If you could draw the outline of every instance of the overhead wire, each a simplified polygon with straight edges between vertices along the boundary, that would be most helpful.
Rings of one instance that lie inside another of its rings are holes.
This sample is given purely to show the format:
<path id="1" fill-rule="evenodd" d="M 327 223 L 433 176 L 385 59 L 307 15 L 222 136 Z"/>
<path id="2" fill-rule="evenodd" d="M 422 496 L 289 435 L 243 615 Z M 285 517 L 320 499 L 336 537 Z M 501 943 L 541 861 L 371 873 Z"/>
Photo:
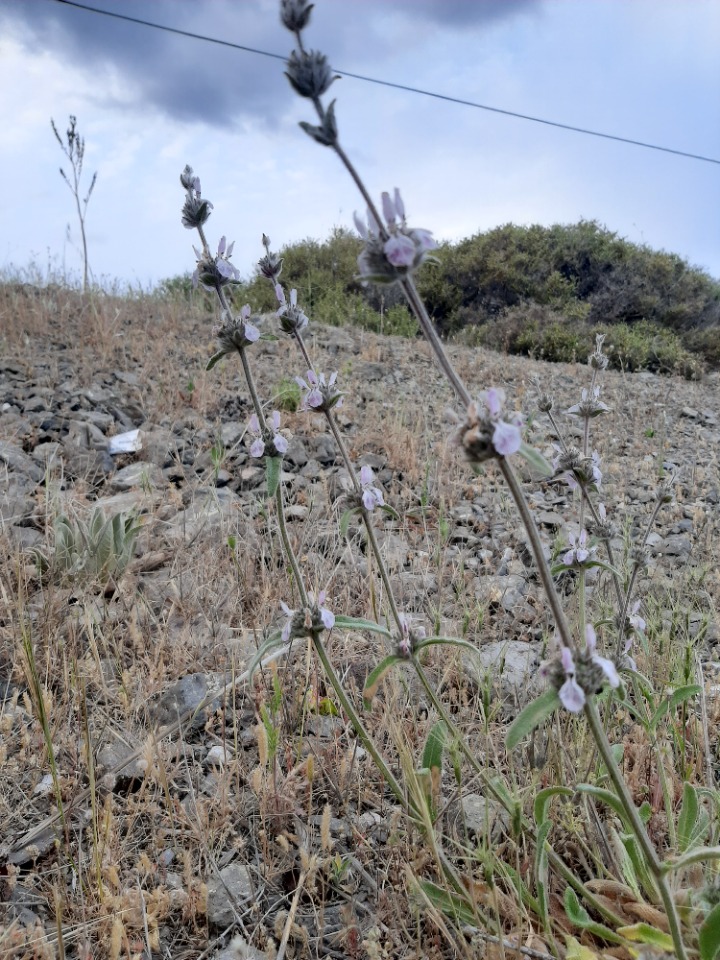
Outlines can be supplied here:
<path id="1" fill-rule="evenodd" d="M 684 158 L 720 165 L 720 159 L 635 139 L 577 126 L 476 102 L 407 85 L 333 68 L 334 72 L 341 76 L 447 102 L 532 122 L 572 132 L 674 155 Z M 51 0 L 61 5 L 181 36 L 285 62 L 288 57 L 257 48 L 157 23 L 140 18 L 79 3 L 74 0 Z"/>

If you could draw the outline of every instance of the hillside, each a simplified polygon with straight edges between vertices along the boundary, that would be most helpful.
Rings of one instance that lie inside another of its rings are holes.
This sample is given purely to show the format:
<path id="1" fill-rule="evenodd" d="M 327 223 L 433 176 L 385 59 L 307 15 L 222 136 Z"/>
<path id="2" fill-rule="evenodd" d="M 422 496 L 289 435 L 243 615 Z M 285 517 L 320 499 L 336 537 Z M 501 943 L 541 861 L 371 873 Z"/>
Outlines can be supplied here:
<path id="1" fill-rule="evenodd" d="M 292 603 L 260 463 L 248 453 L 247 427 L 251 406 L 238 363 L 231 358 L 203 372 L 213 348 L 212 319 L 180 298 L 84 298 L 70 291 L 0 287 L 0 455 L 3 471 L 1 546 L 4 557 L 0 622 L 0 703 L 3 777 L 0 792 L 0 935 L 7 957 L 53 956 L 60 929 L 68 956 L 276 957 L 280 936 L 289 930 L 290 956 L 449 960 L 460 954 L 440 934 L 449 920 L 419 908 L 411 877 L 436 878 L 436 868 L 418 829 L 406 820 L 358 741 L 304 641 L 248 684 L 244 671 L 268 630 L 284 623 L 280 602 Z M 547 654 L 549 620 L 523 534 L 492 464 L 475 477 L 459 457 L 445 412 L 454 401 L 423 343 L 358 329 L 310 323 L 306 341 L 319 370 L 337 370 L 345 399 L 337 420 L 355 463 L 370 465 L 395 515 L 379 514 L 377 532 L 399 603 L 429 629 L 470 641 L 477 657 L 429 650 L 424 664 L 461 728 L 522 807 L 551 776 L 564 783 L 595 762 L 578 739 L 575 719 L 557 718 L 563 749 L 551 755 L 540 737 L 513 763 L 503 747 L 508 722 L 538 687 L 538 666 Z M 717 372 L 701 381 L 607 371 L 602 395 L 613 413 L 592 438 L 604 461 L 603 497 L 617 526 L 617 557 L 651 518 L 659 479 L 677 471 L 676 498 L 652 525 L 637 589 L 648 625 L 647 645 L 634 653 L 657 690 L 707 679 L 706 736 L 717 743 L 720 571 L 720 397 Z M 337 530 L 349 481 L 324 418 L 297 410 L 291 377 L 304 372 L 288 340 L 257 343 L 250 352 L 261 394 L 280 409 L 290 443 L 281 474 L 291 539 L 313 589 L 326 589 L 335 612 L 372 618 L 382 613 L 383 598 L 359 524 Z M 445 770 L 440 787 L 442 837 L 481 895 L 490 868 L 476 851 L 494 849 L 494 922 L 510 938 L 518 927 L 503 862 L 533 861 L 499 807 L 485 804 L 471 769 Z M 552 457 L 553 432 L 537 410 L 538 389 L 553 392 L 559 412 L 575 402 L 588 374 L 585 364 L 554 364 L 453 344 L 451 359 L 473 389 L 504 386 L 512 408 L 525 412 L 527 440 Z M 396 769 L 418 761 L 434 715 L 417 681 L 404 671 L 385 683 L 366 720 Z M 141 526 L 124 573 L 104 578 L 84 563 L 91 551 L 81 539 L 65 550 L 60 517 L 84 532 L 95 507 L 108 517 L 130 510 Z M 386 650 L 378 634 L 332 631 L 325 646 L 359 708 L 359 690 Z M 571 490 L 524 476 L 526 493 L 547 551 L 566 541 L 575 519 Z M 651 744 L 622 713 L 610 732 L 624 744 L 638 804 L 651 799 L 653 836 L 668 844 L 664 805 L 646 784 Z M 581 877 L 587 861 L 578 843 L 601 857 L 594 820 L 558 816 L 553 845 Z M 667 713 L 683 752 L 683 777 L 703 786 L 705 762 L 718 771 L 684 705 Z M 625 924 L 658 909 L 623 896 L 610 904 Z M 110 439 L 139 428 L 143 446 L 133 453 L 111 453 Z M 533 918 L 524 920 L 523 942 L 550 956 Z M 223 950 L 231 928 L 254 946 Z M 47 743 L 51 741 L 59 793 L 49 774 Z M 553 902 L 561 903 L 563 887 L 551 877 Z M 106 945 L 128 943 L 114 955 Z"/>
<path id="2" fill-rule="evenodd" d="M 518 227 L 509 224 L 453 244 L 445 243 L 436 251 L 438 263 L 425 266 L 417 283 L 441 334 L 506 352 L 565 362 L 583 358 L 592 350 L 595 332 L 607 332 L 607 349 L 615 369 L 675 372 L 691 378 L 720 366 L 720 283 L 676 255 L 633 244 L 591 221 L 568 225 Z M 356 258 L 360 248 L 359 238 L 339 228 L 326 241 L 304 240 L 284 248 L 284 281 L 299 290 L 299 296 L 318 321 L 339 325 L 352 324 L 380 332 L 414 335 L 415 327 L 397 291 L 362 285 L 356 279 Z M 238 302 L 250 301 L 259 309 L 272 310 L 272 293 L 264 281 L 250 278 L 238 293 Z M 188 289 L 187 277 L 165 282 L 166 290 Z"/>

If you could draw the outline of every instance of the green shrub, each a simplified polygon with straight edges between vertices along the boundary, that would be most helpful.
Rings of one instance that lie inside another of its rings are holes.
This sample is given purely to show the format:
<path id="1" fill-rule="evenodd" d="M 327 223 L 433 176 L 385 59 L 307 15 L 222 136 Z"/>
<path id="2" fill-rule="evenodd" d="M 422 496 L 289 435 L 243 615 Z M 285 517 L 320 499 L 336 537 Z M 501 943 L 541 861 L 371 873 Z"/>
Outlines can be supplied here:
<path id="1" fill-rule="evenodd" d="M 677 334 L 656 324 L 643 321 L 633 325 L 623 323 L 617 324 L 600 331 L 606 333 L 605 349 L 612 365 L 629 371 L 642 370 L 665 373 L 677 372 L 687 376 L 691 370 L 695 371 L 693 375 L 697 375 L 697 360 L 686 350 Z"/>
<path id="2" fill-rule="evenodd" d="M 435 251 L 438 262 L 426 264 L 417 276 L 417 284 L 439 333 L 497 349 L 556 360 L 582 359 L 592 350 L 594 330 L 604 329 L 613 345 L 611 364 L 625 369 L 676 370 L 695 377 L 702 364 L 720 368 L 720 284 L 678 256 L 631 243 L 593 221 L 581 221 L 577 224 L 521 227 L 508 224 L 452 244 L 445 242 Z M 357 259 L 362 243 L 352 232 L 336 227 L 325 241 L 306 239 L 282 248 L 284 284 L 298 290 L 298 298 L 312 320 L 333 325 L 356 325 L 377 332 L 413 336 L 417 333 L 399 288 L 362 284 L 357 277 Z M 257 271 L 244 282 L 228 289 L 236 309 L 247 302 L 260 314 L 277 309 L 273 288 Z M 213 306 L 209 293 L 192 290 L 190 275 L 167 279 L 158 287 L 161 295 L 180 297 Z"/>

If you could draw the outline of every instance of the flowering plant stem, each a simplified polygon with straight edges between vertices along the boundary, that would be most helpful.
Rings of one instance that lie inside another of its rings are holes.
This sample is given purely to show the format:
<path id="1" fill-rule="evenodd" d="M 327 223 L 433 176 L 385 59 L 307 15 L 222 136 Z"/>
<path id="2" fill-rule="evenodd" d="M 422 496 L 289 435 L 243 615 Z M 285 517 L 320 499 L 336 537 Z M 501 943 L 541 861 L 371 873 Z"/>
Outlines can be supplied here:
<path id="1" fill-rule="evenodd" d="M 359 511 L 366 530 L 369 544 L 375 558 L 380 576 L 386 591 L 387 600 L 394 621 L 399 632 L 402 632 L 402 619 L 394 595 L 386 566 L 382 557 L 370 513 L 363 505 Z M 352 465 L 347 449 L 334 417 L 330 411 L 326 411 L 327 420 L 342 456 L 343 460 L 352 480 L 357 495 L 361 495 L 361 488 Z"/>
<path id="2" fill-rule="evenodd" d="M 413 655 L 409 661 L 445 726 L 460 746 L 461 750 L 490 795 L 511 815 L 515 812 L 503 794 L 497 790 L 486 770 L 478 761 L 441 701 L 417 657 Z M 582 896 L 587 903 L 607 919 L 620 927 L 622 919 L 594 896 L 574 874 L 546 840 L 548 859 L 560 876 Z M 380 550 L 370 512 L 363 507 L 360 512 L 368 537 L 368 542 L 375 558 L 379 573 L 385 587 L 388 603 L 399 633 L 402 634 L 403 625 L 386 566 Z M 331 409 L 323 411 L 357 495 L 362 493 L 346 444 Z M 331 683 L 334 672 L 319 638 L 312 637 Z M 296 330 L 293 336 L 308 368 L 312 369 L 313 365 L 300 330 Z M 352 719 L 352 705 L 346 701 L 344 690 L 333 685 L 347 714 Z M 523 828 L 529 837 L 536 839 L 536 833 L 529 821 L 523 817 Z M 281 531 L 288 556 L 293 556 L 283 521 Z M 353 724 L 364 745 L 361 720 L 353 721 Z M 393 775 L 382 766 L 377 765 L 386 780 Z M 518 491 L 524 505 L 524 498 L 518 485 Z M 395 793 L 392 782 L 388 779 L 388 784 Z"/>
<path id="3" fill-rule="evenodd" d="M 511 815 L 515 812 L 508 803 L 506 798 L 496 787 L 486 769 L 480 763 L 467 744 L 434 688 L 417 657 L 413 656 L 411 661 L 419 679 L 437 712 L 447 729 L 455 739 L 464 755 L 481 781 L 485 790 Z M 607 907 L 605 903 L 596 898 L 572 872 L 546 839 L 546 848 L 549 860 L 560 876 L 584 898 L 586 902 L 608 920 L 619 926 L 623 923 L 620 917 Z M 533 840 L 537 839 L 536 831 L 524 815 L 522 821 L 523 830 Z"/>
<path id="4" fill-rule="evenodd" d="M 321 631 L 312 629 L 309 633 L 317 656 L 321 663 L 325 674 L 360 741 L 372 759 L 375 766 L 403 809 L 418 825 L 422 825 L 427 818 L 407 794 L 390 769 L 345 691 L 339 678 L 328 656 L 321 638 Z M 309 597 L 303 581 L 301 570 L 290 540 L 285 519 L 282 486 L 278 484 L 275 494 L 276 513 L 281 542 L 296 585 L 302 606 L 308 607 Z M 361 511 L 368 533 L 368 537 L 380 568 L 393 614 L 400 630 L 402 623 L 381 556 L 368 511 L 363 507 Z M 246 349 L 240 346 L 237 350 L 240 356 L 247 385 L 261 429 L 266 429 L 266 422 Z M 467 892 L 455 868 L 437 844 L 437 838 L 432 836 L 431 841 L 440 869 L 457 894 L 466 897 Z M 327 417 L 336 440 L 340 448 L 357 492 L 361 494 L 361 488 L 354 473 L 347 450 L 331 413 L 326 411 Z M 232 309 L 222 288 L 215 290 L 222 307 L 228 316 L 232 314 Z M 209 249 L 202 227 L 198 228 L 205 255 L 210 256 Z M 305 358 L 310 361 L 298 331 L 296 338 Z"/>
<path id="5" fill-rule="evenodd" d="M 666 911 L 670 931 L 678 960 L 687 960 L 687 954 L 683 939 L 680 920 L 676 905 L 667 881 L 666 874 L 640 817 L 621 772 L 613 756 L 611 746 L 606 735 L 594 700 L 588 698 L 584 707 L 584 712 L 590 729 L 604 763 L 645 857 L 648 866 L 655 881 Z"/>
<path id="6" fill-rule="evenodd" d="M 547 597 L 561 642 L 566 648 L 573 649 L 572 633 L 555 587 L 550 570 L 545 558 L 539 534 L 514 471 L 506 458 L 498 457 L 498 464 L 523 523 L 541 582 Z"/>
<path id="7" fill-rule="evenodd" d="M 380 754 L 346 693 L 338 676 L 333 667 L 318 633 L 314 631 L 312 635 L 312 641 L 318 657 L 329 680 L 341 704 L 363 745 L 368 751 L 381 775 L 396 797 L 405 812 L 420 826 L 423 822 L 422 813 L 407 796 Z M 453 866 L 442 851 L 437 846 L 436 840 L 433 840 L 433 846 L 442 871 L 455 890 L 466 899 L 467 891 Z"/>
<path id="8" fill-rule="evenodd" d="M 592 698 L 588 696 L 584 709 L 591 733 L 655 879 L 667 913 L 673 941 L 679 960 L 687 959 L 678 915 L 671 893 L 663 875 L 657 855 L 636 809 L 628 788 L 612 755 L 611 747 Z M 537 529 L 515 474 L 505 456 L 497 456 L 497 462 L 517 508 L 527 535 L 541 581 L 554 618 L 561 644 L 570 651 L 576 650 L 571 630 L 552 579 L 552 574 L 545 558 Z M 432 349 L 439 365 L 460 401 L 467 407 L 472 403 L 471 394 L 455 370 L 432 323 L 412 278 L 408 276 L 399 281 L 409 305 Z M 342 149 L 335 143 L 333 148 L 359 188 L 378 224 L 382 223 L 359 176 Z M 317 98 L 314 104 L 322 121 L 324 109 Z M 583 445 L 587 452 L 588 437 L 587 421 Z"/>
<path id="9" fill-rule="evenodd" d="M 462 404 L 467 407 L 472 401 L 471 394 L 464 383 L 455 370 L 428 314 L 423 301 L 419 294 L 412 278 L 407 276 L 400 284 L 410 307 L 433 351 L 440 367 Z"/>
<path id="10" fill-rule="evenodd" d="M 619 607 L 623 606 L 624 598 L 623 591 L 617 571 L 612 546 L 609 538 L 603 540 L 611 571 L 611 577 Z M 589 496 L 587 485 L 584 481 L 578 481 L 582 499 L 589 510 L 595 523 L 599 525 L 600 517 L 595 504 Z M 568 448 L 556 419 L 551 411 L 547 411 L 547 416 L 562 449 L 566 452 Z"/>

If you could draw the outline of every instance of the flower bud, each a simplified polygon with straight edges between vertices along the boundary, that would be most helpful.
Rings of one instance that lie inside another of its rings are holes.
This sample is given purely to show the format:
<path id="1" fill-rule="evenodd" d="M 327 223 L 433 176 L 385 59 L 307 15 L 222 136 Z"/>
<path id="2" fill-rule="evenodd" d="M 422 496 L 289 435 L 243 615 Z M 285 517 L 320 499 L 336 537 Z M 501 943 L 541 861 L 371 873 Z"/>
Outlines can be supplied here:
<path id="1" fill-rule="evenodd" d="M 307 4 L 307 0 L 281 0 L 280 18 L 283 25 L 290 31 L 294 33 L 299 33 L 307 26 L 314 4 Z"/>
<path id="2" fill-rule="evenodd" d="M 213 330 L 221 348 L 226 353 L 241 350 L 256 342 L 260 338 L 260 333 L 257 327 L 249 321 L 249 313 L 245 314 L 245 307 L 239 319 L 224 312 L 223 316 L 223 323 Z"/>
<path id="3" fill-rule="evenodd" d="M 282 331 L 287 334 L 299 333 L 308 325 L 308 318 L 297 304 L 297 292 L 293 288 L 291 295 L 289 304 L 285 299 L 284 292 L 278 283 L 276 286 L 276 294 L 279 289 L 278 298 L 281 305 L 277 313 Z"/>
<path id="4" fill-rule="evenodd" d="M 316 100 L 324 94 L 337 77 L 333 75 L 327 59 L 324 54 L 314 51 L 293 51 L 287 63 L 286 76 L 295 90 L 300 96 Z"/>
<path id="5" fill-rule="evenodd" d="M 332 146 L 337 143 L 338 133 L 334 110 L 335 100 L 333 100 L 327 109 L 323 113 L 321 126 L 319 126 L 304 122 L 299 123 L 300 127 L 317 142 L 326 146 Z"/>
<path id="6" fill-rule="evenodd" d="M 180 176 L 181 187 L 186 190 L 194 191 L 200 194 L 200 183 L 199 178 L 194 175 L 193 167 L 186 165 Z"/>
<path id="7" fill-rule="evenodd" d="M 263 276 L 277 284 L 282 270 L 283 258 L 271 253 L 268 248 L 267 254 L 258 261 L 258 268 Z"/>
<path id="8" fill-rule="evenodd" d="M 538 409 L 542 412 L 548 413 L 552 411 L 554 404 L 554 400 L 550 395 L 546 394 L 542 394 L 538 400 Z"/>
<path id="9" fill-rule="evenodd" d="M 183 226 L 189 229 L 195 229 L 204 225 L 207 221 L 214 204 L 198 196 L 192 196 L 188 195 L 183 206 L 182 211 L 181 218 Z"/>
<path id="10" fill-rule="evenodd" d="M 671 503 L 673 499 L 673 494 L 671 485 L 667 483 L 663 483 L 656 492 L 656 500 L 658 503 L 665 504 Z"/>
<path id="11" fill-rule="evenodd" d="M 605 334 L 596 334 L 596 344 L 595 351 L 588 357 L 588 362 L 591 368 L 597 370 L 605 370 L 608 365 L 608 357 L 603 354 L 602 348 L 605 338 Z"/>

